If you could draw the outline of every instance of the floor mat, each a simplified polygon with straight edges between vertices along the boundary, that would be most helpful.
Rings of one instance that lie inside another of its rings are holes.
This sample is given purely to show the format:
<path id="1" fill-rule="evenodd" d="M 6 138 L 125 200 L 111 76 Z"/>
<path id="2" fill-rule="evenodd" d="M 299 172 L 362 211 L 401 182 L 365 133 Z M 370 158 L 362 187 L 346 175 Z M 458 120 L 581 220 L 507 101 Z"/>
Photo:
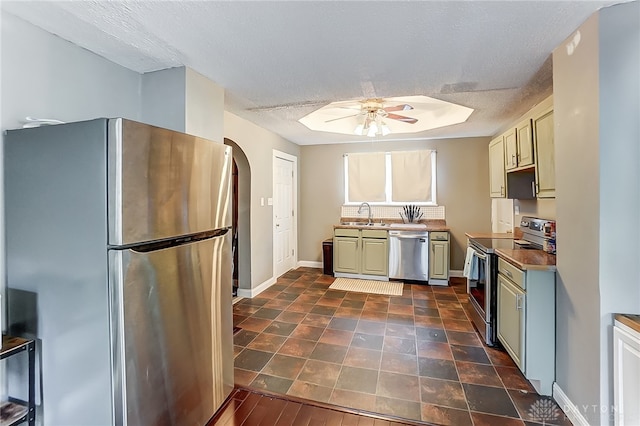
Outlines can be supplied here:
<path id="1" fill-rule="evenodd" d="M 330 285 L 330 289 L 367 293 L 395 296 L 401 296 L 403 292 L 403 283 L 399 282 L 391 282 L 370 280 L 343 278 L 336 278 L 334 282 Z"/>

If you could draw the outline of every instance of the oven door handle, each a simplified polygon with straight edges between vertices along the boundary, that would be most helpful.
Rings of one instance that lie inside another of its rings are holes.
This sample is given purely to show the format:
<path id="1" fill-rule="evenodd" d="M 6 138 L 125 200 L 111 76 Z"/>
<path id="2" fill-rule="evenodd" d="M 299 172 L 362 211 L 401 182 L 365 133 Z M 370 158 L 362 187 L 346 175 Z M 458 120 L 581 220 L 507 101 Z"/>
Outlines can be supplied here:
<path id="1" fill-rule="evenodd" d="M 474 256 L 478 257 L 479 259 L 486 260 L 487 258 L 487 256 L 486 255 L 481 253 L 474 249 Z"/>

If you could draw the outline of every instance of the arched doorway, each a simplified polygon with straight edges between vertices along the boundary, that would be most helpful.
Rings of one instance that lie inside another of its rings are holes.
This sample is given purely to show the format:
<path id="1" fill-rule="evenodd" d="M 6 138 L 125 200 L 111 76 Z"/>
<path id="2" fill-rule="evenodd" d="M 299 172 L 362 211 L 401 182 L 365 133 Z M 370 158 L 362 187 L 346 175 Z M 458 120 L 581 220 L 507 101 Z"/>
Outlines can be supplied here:
<path id="1" fill-rule="evenodd" d="M 234 297 L 238 289 L 251 290 L 251 240 L 250 217 L 251 182 L 251 172 L 248 160 L 242 149 L 236 143 L 229 139 L 225 138 L 224 144 L 232 147 L 233 165 L 232 193 L 233 198 L 232 203 L 233 207 L 232 224 L 233 258 L 233 271 Z"/>

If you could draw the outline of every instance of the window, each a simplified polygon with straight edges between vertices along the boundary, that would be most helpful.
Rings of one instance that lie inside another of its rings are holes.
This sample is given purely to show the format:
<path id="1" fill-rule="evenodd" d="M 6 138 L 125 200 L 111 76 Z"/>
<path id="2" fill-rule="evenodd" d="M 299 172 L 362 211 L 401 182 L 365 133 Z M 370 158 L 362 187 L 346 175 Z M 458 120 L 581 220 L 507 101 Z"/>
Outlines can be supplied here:
<path id="1" fill-rule="evenodd" d="M 381 205 L 403 205 L 409 202 L 418 205 L 436 205 L 436 151 L 428 150 L 410 151 L 344 154 L 345 181 L 345 204 L 358 204 L 362 202 L 375 203 Z"/>

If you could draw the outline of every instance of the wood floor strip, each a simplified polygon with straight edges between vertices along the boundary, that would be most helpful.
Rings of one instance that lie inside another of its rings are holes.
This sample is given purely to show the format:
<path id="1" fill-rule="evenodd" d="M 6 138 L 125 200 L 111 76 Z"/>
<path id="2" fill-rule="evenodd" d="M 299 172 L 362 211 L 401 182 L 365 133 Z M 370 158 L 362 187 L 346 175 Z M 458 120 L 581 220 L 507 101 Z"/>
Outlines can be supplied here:
<path id="1" fill-rule="evenodd" d="M 293 422 L 298 413 L 302 406 L 302 404 L 295 402 L 291 401 L 287 401 L 287 403 L 282 411 L 278 420 L 275 424 L 277 426 L 293 426 Z"/>
<path id="2" fill-rule="evenodd" d="M 422 426 L 428 423 L 414 422 L 406 420 L 328 404 L 285 395 L 274 394 L 255 389 L 240 387 L 236 387 L 225 403 L 207 426 L 355 426 Z"/>

